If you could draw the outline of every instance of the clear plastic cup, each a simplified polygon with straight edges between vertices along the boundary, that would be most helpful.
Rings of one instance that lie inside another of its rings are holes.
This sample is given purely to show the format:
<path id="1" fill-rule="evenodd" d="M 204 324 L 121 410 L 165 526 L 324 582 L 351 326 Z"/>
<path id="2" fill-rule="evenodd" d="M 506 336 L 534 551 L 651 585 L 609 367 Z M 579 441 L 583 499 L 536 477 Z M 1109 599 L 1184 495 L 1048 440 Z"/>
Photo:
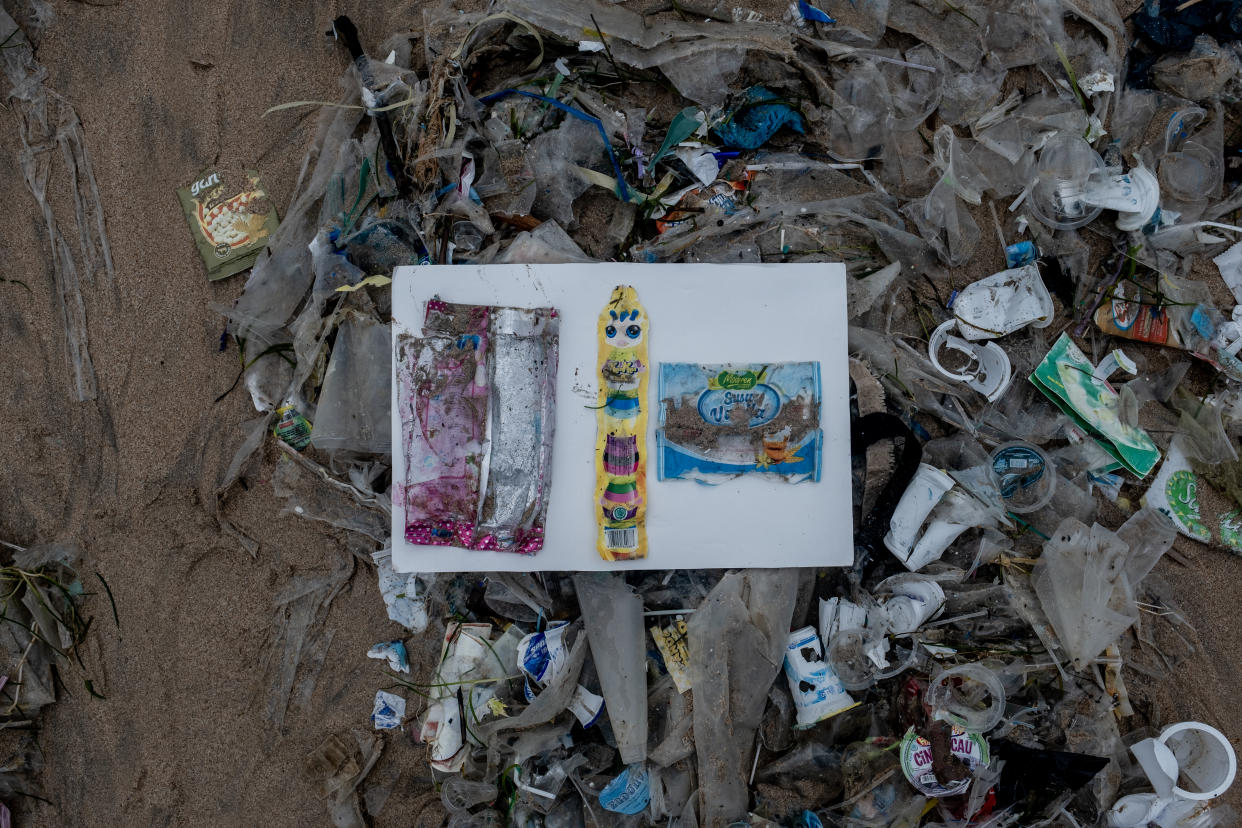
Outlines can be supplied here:
<path id="1" fill-rule="evenodd" d="M 999 446 L 991 455 L 991 466 L 993 477 L 1008 509 L 1016 514 L 1024 514 L 1037 511 L 1051 502 L 1055 489 L 1056 475 L 1055 467 L 1047 452 L 1035 445 L 1022 441 L 1013 441 Z"/>
<path id="2" fill-rule="evenodd" d="M 1179 201 L 1188 202 L 1205 201 L 1210 193 L 1219 185 L 1223 173 L 1221 159 L 1206 147 L 1194 141 L 1187 141 L 1179 152 L 1168 154 L 1159 163 L 1159 178 L 1161 190 Z"/>
<path id="3" fill-rule="evenodd" d="M 1096 218 L 1102 211 L 1101 207 L 1089 205 L 1083 201 L 1082 194 L 1092 174 L 1105 169 L 1104 162 L 1096 151 L 1082 137 L 1061 133 L 1049 140 L 1040 153 L 1036 168 L 1036 178 L 1030 190 L 1029 199 L 1033 213 L 1041 222 L 1055 229 L 1074 229 L 1085 225 Z"/>

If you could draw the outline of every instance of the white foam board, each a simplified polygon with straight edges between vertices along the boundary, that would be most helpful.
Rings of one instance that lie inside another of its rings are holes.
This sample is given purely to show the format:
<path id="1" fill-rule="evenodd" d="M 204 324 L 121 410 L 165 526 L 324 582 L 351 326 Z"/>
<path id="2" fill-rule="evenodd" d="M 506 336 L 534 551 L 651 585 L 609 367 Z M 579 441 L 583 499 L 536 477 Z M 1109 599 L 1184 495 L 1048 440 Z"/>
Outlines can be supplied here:
<path id="1" fill-rule="evenodd" d="M 556 571 L 702 568 L 844 566 L 853 562 L 845 269 L 842 264 L 644 264 L 596 263 L 556 265 L 425 266 L 397 268 L 393 284 L 394 341 L 400 333 L 420 334 L 427 300 L 437 296 L 447 302 L 557 308 L 561 317 L 552 482 L 544 548 L 534 556 L 411 544 L 404 540 L 405 513 L 399 496 L 393 502 L 393 566 L 399 571 Z M 658 364 L 662 362 L 724 363 L 820 361 L 822 385 L 821 425 L 824 435 L 822 479 L 792 484 L 751 475 L 711 487 L 687 480 L 658 481 L 654 463 L 648 463 L 647 558 L 613 563 L 601 559 L 595 550 L 594 476 L 597 320 L 615 285 L 634 285 L 650 317 L 648 456 L 656 448 Z M 397 404 L 395 357 L 392 421 L 394 493 L 404 484 L 405 457 Z"/>

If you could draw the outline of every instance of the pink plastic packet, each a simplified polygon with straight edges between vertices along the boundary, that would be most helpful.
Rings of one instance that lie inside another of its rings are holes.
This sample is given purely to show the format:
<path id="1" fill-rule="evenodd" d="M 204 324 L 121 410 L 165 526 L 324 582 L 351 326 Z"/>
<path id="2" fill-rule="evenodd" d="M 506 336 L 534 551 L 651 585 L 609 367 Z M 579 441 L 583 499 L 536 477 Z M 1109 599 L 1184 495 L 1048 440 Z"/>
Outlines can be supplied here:
<path id="1" fill-rule="evenodd" d="M 530 309 L 460 305 L 431 300 L 428 305 L 423 337 L 402 337 L 398 343 L 398 397 L 406 459 L 405 536 L 410 543 L 533 554 L 543 547 L 551 472 L 552 439 L 555 423 L 555 382 L 558 360 L 558 314 L 552 308 Z"/>

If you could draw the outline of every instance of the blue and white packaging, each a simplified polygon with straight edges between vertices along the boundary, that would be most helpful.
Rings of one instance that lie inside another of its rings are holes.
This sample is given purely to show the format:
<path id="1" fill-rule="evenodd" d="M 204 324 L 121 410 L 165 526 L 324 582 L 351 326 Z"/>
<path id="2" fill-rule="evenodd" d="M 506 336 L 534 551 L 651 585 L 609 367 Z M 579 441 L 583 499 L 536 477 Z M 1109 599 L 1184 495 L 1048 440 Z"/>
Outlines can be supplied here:
<path id="1" fill-rule="evenodd" d="M 850 696 L 836 674 L 823 658 L 823 646 L 813 626 L 807 626 L 790 633 L 784 660 L 784 668 L 795 705 L 797 717 L 796 729 L 806 729 L 821 721 L 858 705 Z"/>
<path id="2" fill-rule="evenodd" d="M 629 765 L 603 789 L 599 796 L 599 802 L 604 809 L 616 813 L 631 815 L 641 813 L 647 806 L 650 800 L 650 777 L 644 764 Z"/>
<path id="3" fill-rule="evenodd" d="M 404 719 L 406 708 L 406 700 L 400 696 L 381 690 L 376 693 L 371 718 L 375 729 L 391 729 L 399 727 Z"/>

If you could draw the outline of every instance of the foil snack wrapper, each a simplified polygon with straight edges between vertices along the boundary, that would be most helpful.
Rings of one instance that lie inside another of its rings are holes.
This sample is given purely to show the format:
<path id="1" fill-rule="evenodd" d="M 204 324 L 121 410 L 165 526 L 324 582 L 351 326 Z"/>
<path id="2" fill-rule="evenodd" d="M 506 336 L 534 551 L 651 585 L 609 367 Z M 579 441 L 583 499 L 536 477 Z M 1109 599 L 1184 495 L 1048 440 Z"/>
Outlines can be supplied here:
<path id="1" fill-rule="evenodd" d="M 429 303 L 422 337 L 402 337 L 398 344 L 399 405 L 406 456 L 406 540 L 412 543 L 533 554 L 542 548 L 551 478 L 552 439 L 555 423 L 555 380 L 558 361 L 559 321 L 555 309 L 525 309 L 453 304 L 434 300 Z"/>
<path id="2" fill-rule="evenodd" d="M 492 348 L 489 370 L 491 393 L 484 472 L 484 495 L 479 511 L 477 548 L 496 549 L 530 553 L 541 549 L 551 480 L 552 438 L 555 425 L 555 384 L 559 353 L 558 320 L 554 311 L 496 308 L 491 315 L 489 342 Z"/>

